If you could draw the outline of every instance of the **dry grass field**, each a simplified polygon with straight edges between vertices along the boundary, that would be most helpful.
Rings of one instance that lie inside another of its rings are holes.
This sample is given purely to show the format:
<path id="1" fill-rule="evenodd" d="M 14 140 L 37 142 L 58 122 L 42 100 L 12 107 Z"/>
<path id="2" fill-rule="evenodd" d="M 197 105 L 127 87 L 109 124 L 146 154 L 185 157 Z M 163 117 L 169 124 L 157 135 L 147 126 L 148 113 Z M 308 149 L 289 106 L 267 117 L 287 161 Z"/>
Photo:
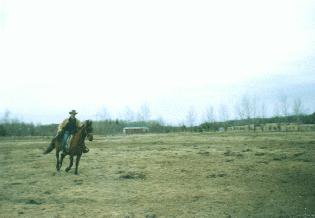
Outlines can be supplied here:
<path id="1" fill-rule="evenodd" d="M 74 175 L 74 168 L 68 174 L 64 170 L 70 161 L 67 157 L 60 173 L 55 172 L 55 151 L 47 155 L 41 155 L 51 138 L 47 137 L 0 138 L 0 217 L 144 217 L 148 218 L 161 217 L 315 217 L 315 132 L 294 132 L 290 133 L 199 133 L 155 134 L 103 137 L 95 136 L 94 142 L 86 142 L 91 151 L 82 157 L 79 169 L 79 175 Z"/>

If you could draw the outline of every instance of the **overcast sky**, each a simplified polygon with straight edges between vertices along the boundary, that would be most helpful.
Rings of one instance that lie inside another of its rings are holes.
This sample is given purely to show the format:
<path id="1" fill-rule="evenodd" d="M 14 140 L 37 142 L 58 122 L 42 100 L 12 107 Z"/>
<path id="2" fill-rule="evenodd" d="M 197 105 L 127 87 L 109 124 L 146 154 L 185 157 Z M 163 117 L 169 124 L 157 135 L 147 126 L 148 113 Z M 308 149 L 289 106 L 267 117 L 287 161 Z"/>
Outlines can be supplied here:
<path id="1" fill-rule="evenodd" d="M 183 123 L 189 110 L 194 110 L 201 120 L 206 109 L 211 105 L 218 110 L 224 104 L 233 118 L 233 107 L 243 95 L 256 96 L 260 101 L 272 105 L 280 95 L 286 95 L 291 99 L 301 97 L 308 112 L 315 111 L 315 0 L 272 0 L 255 1 L 251 0 L 199 1 L 123 1 L 37 0 L 0 0 L 0 72 L 1 76 L 0 97 L 0 116 L 7 109 L 20 119 L 37 123 L 57 123 L 68 116 L 68 111 L 75 109 L 79 112 L 78 119 L 95 119 L 97 114 L 105 107 L 112 117 L 123 117 L 127 107 L 136 113 L 143 104 L 148 105 L 152 119 L 162 117 L 167 123 Z"/>

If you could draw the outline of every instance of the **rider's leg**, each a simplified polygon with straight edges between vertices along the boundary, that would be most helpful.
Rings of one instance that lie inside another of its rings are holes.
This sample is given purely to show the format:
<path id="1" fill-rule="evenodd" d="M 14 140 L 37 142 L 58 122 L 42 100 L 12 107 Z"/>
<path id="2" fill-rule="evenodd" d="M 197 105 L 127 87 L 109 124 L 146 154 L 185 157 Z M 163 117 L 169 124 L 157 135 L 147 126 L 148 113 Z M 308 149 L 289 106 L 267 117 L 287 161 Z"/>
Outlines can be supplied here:
<path id="1" fill-rule="evenodd" d="M 63 137 L 62 144 L 62 148 L 63 152 L 66 152 L 66 147 L 67 141 L 70 135 L 71 134 L 67 131 L 65 131 Z"/>

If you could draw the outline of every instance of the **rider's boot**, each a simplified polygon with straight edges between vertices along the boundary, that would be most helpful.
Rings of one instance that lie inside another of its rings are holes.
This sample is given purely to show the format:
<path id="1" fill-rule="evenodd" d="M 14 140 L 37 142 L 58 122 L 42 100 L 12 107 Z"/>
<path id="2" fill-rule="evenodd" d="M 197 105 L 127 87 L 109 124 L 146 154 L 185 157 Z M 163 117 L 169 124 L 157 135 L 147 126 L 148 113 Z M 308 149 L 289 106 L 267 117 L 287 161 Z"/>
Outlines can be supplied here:
<path id="1" fill-rule="evenodd" d="M 88 153 L 89 152 L 89 148 L 87 148 L 84 144 L 83 149 L 83 153 Z"/>
<path id="2" fill-rule="evenodd" d="M 89 150 L 86 146 L 84 142 L 83 141 L 82 148 L 83 153 L 88 153 L 89 151 Z"/>

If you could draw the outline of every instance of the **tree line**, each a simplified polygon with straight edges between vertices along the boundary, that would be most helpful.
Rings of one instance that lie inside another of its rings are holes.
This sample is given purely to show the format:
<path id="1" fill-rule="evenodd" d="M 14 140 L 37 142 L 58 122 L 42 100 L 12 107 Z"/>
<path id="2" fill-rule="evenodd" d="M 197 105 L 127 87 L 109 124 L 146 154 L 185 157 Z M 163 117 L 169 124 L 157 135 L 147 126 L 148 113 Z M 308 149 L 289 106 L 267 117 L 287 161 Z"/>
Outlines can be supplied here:
<path id="1" fill-rule="evenodd" d="M 182 132 L 189 131 L 194 132 L 213 131 L 217 131 L 221 128 L 226 128 L 235 126 L 252 125 L 257 125 L 271 123 L 288 123 L 311 124 L 315 124 L 315 113 L 304 115 L 276 116 L 269 118 L 253 118 L 249 117 L 237 120 L 218 121 L 210 120 L 209 122 L 205 122 L 199 125 L 191 126 L 182 125 L 178 126 L 166 125 L 159 121 L 139 121 L 111 120 L 112 119 L 93 121 L 93 133 L 101 135 L 111 135 L 122 134 L 124 127 L 148 127 L 150 133 L 159 133 Z M 58 124 L 47 124 L 47 125 L 28 123 L 22 122 L 16 119 L 10 119 L 6 117 L 0 120 L 0 136 L 55 136 Z"/>
<path id="2" fill-rule="evenodd" d="M 203 123 L 197 127 L 192 127 L 195 129 L 197 128 L 198 131 L 218 131 L 222 126 L 225 130 L 229 127 L 241 126 L 250 125 L 254 125 L 258 126 L 271 123 L 284 124 L 294 123 L 299 124 L 315 124 L 315 111 L 314 113 L 307 115 L 301 115 L 303 114 L 298 115 L 280 116 L 276 116 L 269 118 L 250 118 L 235 120 L 230 120 L 222 122 L 207 122 Z"/>

